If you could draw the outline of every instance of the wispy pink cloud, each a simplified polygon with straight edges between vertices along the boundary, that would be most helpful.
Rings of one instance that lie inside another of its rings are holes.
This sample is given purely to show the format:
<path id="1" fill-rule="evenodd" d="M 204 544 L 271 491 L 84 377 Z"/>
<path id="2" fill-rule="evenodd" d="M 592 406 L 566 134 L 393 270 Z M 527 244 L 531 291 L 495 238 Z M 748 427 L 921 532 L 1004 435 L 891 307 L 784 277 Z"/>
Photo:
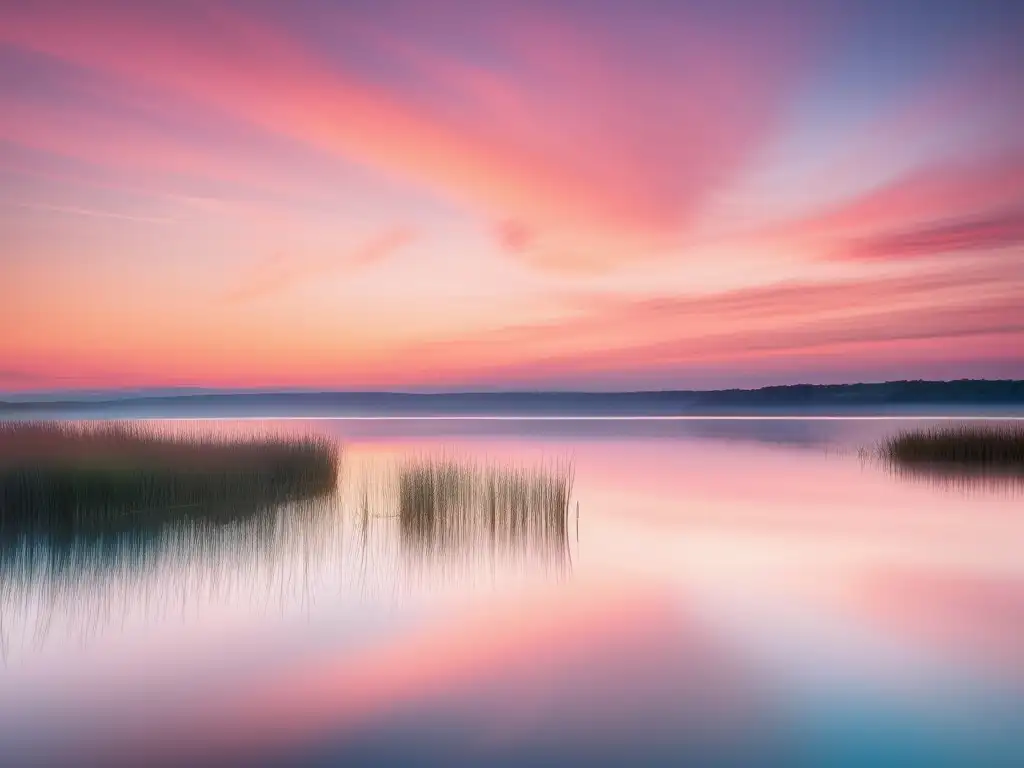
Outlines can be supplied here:
<path id="1" fill-rule="evenodd" d="M 259 262 L 250 270 L 235 276 L 234 284 L 224 296 L 227 302 L 240 302 L 261 299 L 289 290 L 297 284 L 326 278 L 330 276 L 368 267 L 385 259 L 398 251 L 414 239 L 414 233 L 409 228 L 397 227 L 378 234 L 352 249 L 339 255 L 311 257 L 292 253 L 279 253 Z"/>
<path id="2" fill-rule="evenodd" d="M 1014 130 L 1024 112 L 1016 47 L 994 11 L 972 12 L 955 40 L 922 15 L 922 44 L 892 57 L 896 86 L 878 79 L 874 42 L 891 31 L 871 9 L 839 18 L 831 4 L 619 4 L 516 4 L 497 12 L 478 3 L 296 4 L 39 0 L 6 4 L 0 22 L 0 192 L 35 212 L 0 208 L 4 274 L 0 353 L 28 368 L 114 378 L 310 380 L 389 385 L 505 376 L 509 380 L 703 366 L 775 365 L 780 360 L 936 359 L 944 339 L 951 359 L 1008 360 L 1022 280 L 1015 257 L 1024 245 L 1024 146 Z M 396 220 L 428 235 L 407 261 L 409 281 L 386 265 L 322 292 L 314 284 L 385 260 L 413 238 Z M 346 311 L 368 318 L 359 332 L 338 334 L 344 319 L 335 303 L 347 292 Z M 151 237 L 122 216 L 142 222 L 181 221 Z M 242 266 L 255 244 L 279 255 Z M 346 251 L 356 232 L 380 233 Z"/>
<path id="3" fill-rule="evenodd" d="M 811 239 L 832 244 L 844 238 L 869 237 L 891 233 L 898 230 L 932 226 L 937 222 L 1001 216 L 1024 207 L 1024 149 L 1019 153 L 959 162 L 940 162 L 911 172 L 852 198 L 806 214 L 797 220 L 781 223 L 760 234 L 766 237 L 787 240 Z"/>
<path id="4" fill-rule="evenodd" d="M 898 343 L 910 355 L 914 347 L 927 348 L 933 340 L 942 341 L 949 356 L 963 339 L 966 349 L 990 356 L 991 349 L 970 339 L 1003 337 L 1003 355 L 1013 356 L 1014 338 L 1024 334 L 1024 321 L 1019 317 L 1020 296 L 1024 294 L 1024 268 L 1008 269 L 1003 263 L 977 266 L 962 266 L 919 275 L 887 276 L 815 283 L 797 282 L 694 297 L 668 296 L 631 299 L 620 296 L 580 297 L 575 315 L 546 323 L 511 326 L 461 338 L 455 338 L 408 350 L 400 356 L 410 365 L 427 357 L 438 376 L 455 378 L 474 375 L 504 377 L 640 372 L 674 367 L 695 370 L 714 364 L 752 365 L 768 356 L 802 358 L 833 355 L 844 348 L 857 358 L 870 361 L 873 349 Z"/>
<path id="5" fill-rule="evenodd" d="M 76 216 L 83 216 L 91 218 L 100 218 L 158 224 L 170 224 L 175 223 L 173 219 L 165 217 L 148 216 L 127 214 L 118 212 L 78 207 L 29 202 L 12 202 L 6 204 L 13 207 L 26 210 L 66 214 Z"/>
<path id="6" fill-rule="evenodd" d="M 429 104 L 407 89 L 379 84 L 335 65 L 283 27 L 219 11 L 202 23 L 152 6 L 109 4 L 87 9 L 41 3 L 13 8 L 0 27 L 0 39 L 120 78 L 138 88 L 154 88 L 329 153 L 366 164 L 473 207 L 491 220 L 515 220 L 534 233 L 522 255 L 540 264 L 599 264 L 634 259 L 677 243 L 685 224 L 765 139 L 792 83 L 793 41 L 781 24 L 725 25 L 676 11 L 670 22 L 677 35 L 644 48 L 622 48 L 607 31 L 549 12 L 516 15 L 509 37 L 525 42 L 526 50 L 503 50 L 519 67 L 518 74 L 481 70 L 433 49 L 406 45 L 423 67 L 416 73 L 436 83 L 439 97 Z M 466 93 L 488 94 L 477 112 L 463 110 Z M 137 160 L 171 162 L 175 154 L 168 148 Z M 651 89 L 651 81 L 672 70 L 672 87 Z M 551 40 L 552 25 L 573 33 Z M 572 91 L 572 100 L 552 96 Z M 342 16 L 333 22 L 347 30 Z M 461 115 L 446 105 L 460 104 Z"/>
<path id="7" fill-rule="evenodd" d="M 846 258 L 871 260 L 878 259 L 902 259 L 956 253 L 960 254 L 1024 246 L 1024 210 L 998 211 L 987 216 L 931 222 L 913 229 L 880 234 L 855 241 L 842 255 Z"/>

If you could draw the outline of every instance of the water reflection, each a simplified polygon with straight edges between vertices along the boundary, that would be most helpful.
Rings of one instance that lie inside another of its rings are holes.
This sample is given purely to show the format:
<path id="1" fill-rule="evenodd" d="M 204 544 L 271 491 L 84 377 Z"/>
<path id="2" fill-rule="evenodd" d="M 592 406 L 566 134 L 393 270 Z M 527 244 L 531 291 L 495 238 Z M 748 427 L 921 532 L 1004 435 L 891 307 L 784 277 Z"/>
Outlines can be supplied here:
<path id="1" fill-rule="evenodd" d="M 459 763 L 707 764 L 709 756 L 750 764 L 1024 764 L 1024 669 L 1017 639 L 1024 591 L 1021 503 L 985 480 L 967 495 L 927 478 L 896 476 L 876 462 L 859 463 L 856 450 L 902 428 L 898 422 L 834 422 L 793 425 L 772 421 L 688 431 L 688 425 L 460 424 L 458 433 L 421 434 L 424 424 L 325 422 L 315 428 L 347 445 L 336 492 L 315 506 L 300 501 L 259 511 L 168 522 L 155 528 L 35 543 L 34 577 L 8 565 L 28 556 L 16 545 L 3 550 L 1 621 L 26 662 L 0 669 L 0 754 L 55 754 L 67 764 L 81 764 L 80 745 L 97 736 L 123 764 L 198 764 L 217 757 L 270 764 Z M 24 608 L 54 595 L 69 594 L 51 608 L 45 653 L 31 654 L 35 616 Z M 76 623 L 92 627 L 87 657 L 59 638 Z M 801 434 L 843 450 L 793 450 Z M 159 623 L 129 636 L 135 621 Z M 308 429 L 295 421 L 274 429 Z M 573 468 L 552 461 L 572 455 Z"/>
<path id="2" fill-rule="evenodd" d="M 681 419 L 652 417 L 627 420 L 604 420 L 583 418 L 558 419 L 449 419 L 443 418 L 416 420 L 339 420 L 326 423 L 345 437 L 358 442 L 420 439 L 485 438 L 489 440 L 525 437 L 533 441 L 560 441 L 568 439 L 592 441 L 678 441 L 696 438 L 720 441 L 743 442 L 816 448 L 835 443 L 852 432 L 872 433 L 871 422 L 840 421 L 821 419 L 743 419 L 699 417 Z"/>
<path id="3" fill-rule="evenodd" d="M 1020 641 L 1020 631 L 1024 626 L 1024 574 L 987 574 L 928 571 L 904 566 L 874 569 L 853 579 L 847 594 L 849 605 L 859 618 L 884 628 L 887 635 L 904 640 L 918 652 L 938 656 L 947 654 L 988 671 L 997 679 L 1004 682 L 1019 682 L 1024 679 L 1024 646 Z"/>
<path id="4" fill-rule="evenodd" d="M 450 459 L 355 459 L 343 465 L 338 489 L 333 494 L 270 505 L 190 505 L 82 525 L 50 527 L 7 527 L 0 536 L 0 650 L 5 660 L 12 651 L 38 652 L 56 631 L 83 643 L 107 628 L 197 617 L 208 607 L 254 612 L 307 610 L 323 596 L 342 601 L 393 600 L 442 587 L 491 586 L 505 578 L 566 578 L 571 567 L 567 522 L 573 478 L 568 464 L 531 467 Z"/>
<path id="5" fill-rule="evenodd" d="M 8 534 L 0 539 L 0 612 L 4 617 L 0 638 L 6 652 L 18 641 L 29 649 L 39 649 L 58 627 L 79 641 L 86 641 L 112 623 L 160 621 L 174 614 L 195 613 L 204 605 L 262 596 L 265 602 L 309 601 L 313 585 L 310 578 L 329 560 L 337 519 L 329 497 L 268 507 L 191 509 L 171 520 L 167 512 L 155 518 L 138 517 L 130 524 L 53 532 Z"/>
<path id="6" fill-rule="evenodd" d="M 702 764 L 755 764 L 772 745 L 764 689 L 741 660 L 670 591 L 650 585 L 640 588 L 603 582 L 599 591 L 568 585 L 550 593 L 523 595 L 504 605 L 479 605 L 366 647 L 307 655 L 267 675 L 215 696 L 170 728 L 154 729 L 139 740 L 139 748 L 116 751 L 117 764 L 212 764 L 216 758 L 275 765 L 384 764 L 452 765 L 465 763 L 495 765 L 584 763 L 589 765 L 674 763 L 674 755 L 685 754 Z M 624 730 L 635 738 L 621 740 Z"/>

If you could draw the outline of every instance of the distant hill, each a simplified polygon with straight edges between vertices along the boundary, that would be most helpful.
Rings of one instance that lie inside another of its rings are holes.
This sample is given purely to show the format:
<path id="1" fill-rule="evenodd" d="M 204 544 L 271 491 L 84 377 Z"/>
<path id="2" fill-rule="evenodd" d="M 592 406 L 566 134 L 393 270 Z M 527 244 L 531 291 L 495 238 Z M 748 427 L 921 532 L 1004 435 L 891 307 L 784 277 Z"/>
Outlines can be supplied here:
<path id="1" fill-rule="evenodd" d="M 1024 412 L 1024 380 L 959 380 L 955 381 L 899 381 L 865 384 L 776 386 L 747 390 L 615 392 L 480 392 L 432 394 L 382 392 L 243 391 L 239 392 L 201 390 L 118 393 L 71 393 L 34 400 L 22 396 L 16 401 L 0 401 L 0 415 L 16 416 L 113 413 L 130 416 L 152 414 L 217 415 L 463 415 L 659 415 L 773 413 L 824 413 L 854 410 L 880 412 L 918 412 L 929 409 L 990 409 L 1011 413 Z"/>

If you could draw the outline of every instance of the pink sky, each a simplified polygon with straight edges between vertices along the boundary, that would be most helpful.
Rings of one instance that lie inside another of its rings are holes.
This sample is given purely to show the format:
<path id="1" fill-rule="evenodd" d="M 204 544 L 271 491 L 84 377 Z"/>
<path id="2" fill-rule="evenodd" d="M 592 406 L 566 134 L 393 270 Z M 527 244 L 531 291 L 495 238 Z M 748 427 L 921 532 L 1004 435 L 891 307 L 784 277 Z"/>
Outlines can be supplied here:
<path id="1" fill-rule="evenodd" d="M 43 2 L 5 4 L 0 34 L 0 390 L 191 385 L 359 388 L 699 388 L 807 381 L 1024 376 L 1024 55 L 1024 10 L 988 2 L 884 3 L 632 3 L 352 2 Z"/>

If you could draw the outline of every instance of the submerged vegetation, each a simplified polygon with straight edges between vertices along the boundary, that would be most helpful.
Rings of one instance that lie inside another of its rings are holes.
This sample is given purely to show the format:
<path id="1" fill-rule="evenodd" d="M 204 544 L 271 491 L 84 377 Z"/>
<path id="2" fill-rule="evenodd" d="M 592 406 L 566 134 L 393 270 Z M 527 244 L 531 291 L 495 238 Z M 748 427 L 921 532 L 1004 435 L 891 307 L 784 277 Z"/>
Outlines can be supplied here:
<path id="1" fill-rule="evenodd" d="M 1024 425 L 1017 424 L 994 426 L 964 424 L 919 430 L 906 430 L 890 437 L 881 446 L 882 455 L 889 460 L 904 464 L 969 465 L 973 466 L 1024 470 Z"/>
<path id="2" fill-rule="evenodd" d="M 121 523 L 145 525 L 161 515 L 231 516 L 288 501 L 314 498 L 331 493 L 338 482 L 339 448 L 327 438 L 311 436 L 247 435 L 227 437 L 193 432 L 181 434 L 161 433 L 128 422 L 94 425 L 36 422 L 0 422 L 0 535 L 28 531 L 72 531 Z"/>

